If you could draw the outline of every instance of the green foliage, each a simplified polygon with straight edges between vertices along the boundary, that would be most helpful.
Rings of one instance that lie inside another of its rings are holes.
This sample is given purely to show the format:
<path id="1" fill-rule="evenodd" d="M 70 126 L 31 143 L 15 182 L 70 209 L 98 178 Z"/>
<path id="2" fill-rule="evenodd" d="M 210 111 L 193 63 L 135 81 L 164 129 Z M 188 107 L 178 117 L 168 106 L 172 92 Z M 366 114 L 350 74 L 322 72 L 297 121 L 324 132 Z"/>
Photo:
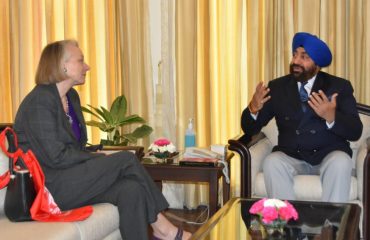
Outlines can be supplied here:
<path id="1" fill-rule="evenodd" d="M 127 146 L 129 143 L 134 144 L 137 142 L 137 139 L 142 138 L 151 134 L 153 130 L 151 127 L 145 124 L 145 120 L 136 114 L 126 116 L 127 110 L 127 100 L 123 94 L 115 99 L 111 106 L 110 111 L 103 107 L 102 106 L 99 108 L 88 105 L 89 108 L 85 107 L 82 107 L 82 111 L 90 114 L 94 116 L 99 119 L 99 121 L 93 120 L 85 122 L 88 126 L 97 127 L 102 131 L 107 133 L 107 139 L 102 139 L 100 143 L 104 145 L 117 146 Z M 133 124 L 135 123 L 144 123 L 138 127 L 131 133 L 121 134 L 120 130 L 122 126 Z"/>

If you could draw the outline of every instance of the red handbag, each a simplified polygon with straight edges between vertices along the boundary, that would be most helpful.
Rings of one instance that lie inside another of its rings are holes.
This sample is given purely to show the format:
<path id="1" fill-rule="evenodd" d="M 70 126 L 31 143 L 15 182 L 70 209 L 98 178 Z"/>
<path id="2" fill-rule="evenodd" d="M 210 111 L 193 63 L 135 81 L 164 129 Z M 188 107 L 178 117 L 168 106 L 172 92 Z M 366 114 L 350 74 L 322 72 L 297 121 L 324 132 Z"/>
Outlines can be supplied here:
<path id="1" fill-rule="evenodd" d="M 22 159 L 31 174 L 36 192 L 36 196 L 30 209 L 31 217 L 34 220 L 46 222 L 61 222 L 80 221 L 86 219 L 92 214 L 93 210 L 92 206 L 86 206 L 62 212 L 55 202 L 51 194 L 45 186 L 45 178 L 37 159 L 33 152 L 29 150 L 25 153 L 18 147 L 16 134 L 15 134 L 14 130 L 8 127 L 0 133 L 0 146 L 2 150 L 8 157 L 13 158 L 13 168 L 17 169 L 16 163 L 18 159 Z M 16 151 L 9 153 L 5 145 L 6 133 L 8 130 L 13 134 Z M 11 177 L 10 170 L 1 175 L 0 178 L 0 189 L 8 185 Z"/>

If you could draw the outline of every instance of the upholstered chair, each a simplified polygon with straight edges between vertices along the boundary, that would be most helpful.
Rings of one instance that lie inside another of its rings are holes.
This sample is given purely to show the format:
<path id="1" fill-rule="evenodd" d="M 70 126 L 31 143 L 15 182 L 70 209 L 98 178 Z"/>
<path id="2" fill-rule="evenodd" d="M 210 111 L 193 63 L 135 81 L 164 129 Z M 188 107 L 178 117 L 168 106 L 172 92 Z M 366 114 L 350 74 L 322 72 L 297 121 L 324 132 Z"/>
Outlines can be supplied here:
<path id="1" fill-rule="evenodd" d="M 271 153 L 273 146 L 277 145 L 278 130 L 275 121 L 270 121 L 261 131 L 258 135 L 253 136 L 250 140 L 244 134 L 228 141 L 229 144 L 228 149 L 236 152 L 240 155 L 241 163 L 241 197 L 250 198 L 258 198 L 267 197 L 262 168 L 262 163 L 268 154 Z M 358 141 L 350 143 L 353 153 L 353 172 L 351 182 L 350 201 L 359 204 L 362 209 L 360 224 L 360 232 L 364 239 L 370 239 L 370 223 L 369 219 L 370 215 L 370 188 L 369 190 L 370 173 L 370 107 L 362 104 L 357 105 L 359 111 L 361 120 L 363 124 L 363 132 L 361 137 Z M 320 201 L 321 199 L 322 190 L 319 176 L 313 175 L 299 175 L 294 178 L 294 189 L 297 200 Z"/>
<path id="2" fill-rule="evenodd" d="M 4 202 L 6 194 L 6 188 L 0 189 L 0 239 L 27 239 L 31 240 L 38 239 L 51 239 L 55 240 L 74 239 L 83 239 L 96 240 L 100 239 L 111 240 L 121 240 L 122 238 L 119 229 L 119 217 L 117 207 L 109 203 L 102 203 L 93 205 L 94 210 L 92 215 L 87 219 L 83 221 L 69 222 L 40 222 L 36 221 L 18 222 L 17 223 L 9 221 L 5 215 L 4 210 Z M 122 147 L 103 147 L 103 150 L 112 151 L 118 151 L 125 150 L 134 152 L 140 159 L 144 153 L 144 148 L 141 146 L 124 146 Z M 9 168 L 9 162 L 8 158 L 0 148 L 0 174 L 5 173 Z M 0 123 L 0 132 L 4 130 L 7 127 L 12 127 L 12 123 Z"/>

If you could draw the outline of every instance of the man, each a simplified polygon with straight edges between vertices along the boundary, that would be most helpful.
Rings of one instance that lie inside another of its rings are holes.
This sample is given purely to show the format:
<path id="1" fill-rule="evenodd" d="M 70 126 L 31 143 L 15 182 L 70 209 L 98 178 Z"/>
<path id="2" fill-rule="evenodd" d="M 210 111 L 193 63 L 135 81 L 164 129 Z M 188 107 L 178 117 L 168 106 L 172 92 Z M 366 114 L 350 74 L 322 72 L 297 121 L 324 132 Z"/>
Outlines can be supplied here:
<path id="1" fill-rule="evenodd" d="M 333 56 L 327 44 L 315 36 L 308 33 L 301 32 L 294 35 L 292 46 L 293 55 L 290 65 L 290 74 L 273 80 L 266 86 L 262 83 L 258 84 L 252 99 L 248 106 L 243 112 L 241 122 L 243 131 L 250 136 L 259 132 L 271 119 L 275 118 L 279 132 L 278 139 L 278 145 L 274 147 L 272 153 L 264 160 L 263 169 L 268 197 L 294 200 L 293 179 L 296 174 L 315 174 L 320 175 L 322 186 L 322 201 L 345 202 L 349 200 L 350 184 L 352 165 L 351 157 L 352 153 L 348 141 L 356 141 L 362 134 L 362 125 L 356 107 L 356 101 L 353 95 L 353 89 L 349 81 L 320 71 L 322 67 L 330 65 Z"/>

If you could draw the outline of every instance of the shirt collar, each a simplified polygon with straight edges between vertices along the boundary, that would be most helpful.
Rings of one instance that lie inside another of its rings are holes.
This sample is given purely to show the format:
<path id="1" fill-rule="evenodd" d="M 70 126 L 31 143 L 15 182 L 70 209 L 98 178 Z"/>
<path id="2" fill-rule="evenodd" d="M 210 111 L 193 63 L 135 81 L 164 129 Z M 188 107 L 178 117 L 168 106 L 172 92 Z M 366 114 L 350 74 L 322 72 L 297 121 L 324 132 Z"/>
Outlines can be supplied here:
<path id="1" fill-rule="evenodd" d="M 307 92 L 311 92 L 311 90 L 313 86 L 317 76 L 317 73 L 316 75 L 312 77 L 312 78 L 308 80 L 306 85 L 303 87 L 305 88 Z M 298 89 L 300 88 L 302 83 L 301 82 L 297 82 L 298 88 Z"/>

